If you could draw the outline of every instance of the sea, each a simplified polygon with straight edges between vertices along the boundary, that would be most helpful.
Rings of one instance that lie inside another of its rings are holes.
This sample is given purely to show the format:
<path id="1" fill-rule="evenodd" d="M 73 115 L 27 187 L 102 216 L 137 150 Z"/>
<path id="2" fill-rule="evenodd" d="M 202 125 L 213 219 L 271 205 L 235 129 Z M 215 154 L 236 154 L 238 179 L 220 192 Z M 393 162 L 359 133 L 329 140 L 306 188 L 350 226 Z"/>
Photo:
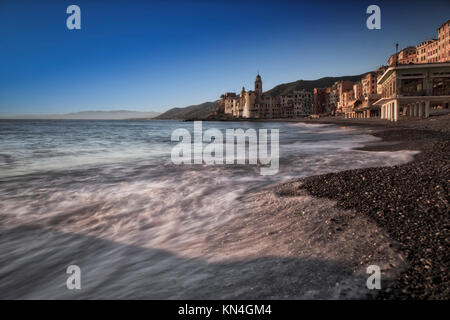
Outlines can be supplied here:
<path id="1" fill-rule="evenodd" d="M 181 128 L 193 132 L 194 122 L 123 120 L 0 120 L 0 298 L 33 299 L 159 298 L 163 299 L 234 298 L 337 298 L 334 284 L 340 277 L 339 261 L 313 262 L 313 258 L 284 253 L 283 248 L 292 245 L 266 239 L 264 219 L 252 225 L 248 198 L 269 188 L 294 179 L 351 169 L 395 165 L 411 161 L 414 151 L 379 152 L 363 151 L 357 149 L 380 141 L 369 129 L 325 124 L 312 124 L 288 122 L 202 122 L 203 130 L 254 129 L 279 130 L 279 171 L 272 175 L 262 175 L 259 164 L 173 164 L 170 151 L 179 143 L 171 140 L 172 132 Z M 308 282 L 321 266 L 335 275 L 330 286 L 326 277 Z M 79 279 L 74 280 L 68 266 L 79 266 Z M 79 280 L 80 288 L 70 289 L 69 282 Z M 276 228 L 273 222 L 278 210 L 271 210 L 271 227 Z M 253 199 L 252 207 L 259 206 Z"/>

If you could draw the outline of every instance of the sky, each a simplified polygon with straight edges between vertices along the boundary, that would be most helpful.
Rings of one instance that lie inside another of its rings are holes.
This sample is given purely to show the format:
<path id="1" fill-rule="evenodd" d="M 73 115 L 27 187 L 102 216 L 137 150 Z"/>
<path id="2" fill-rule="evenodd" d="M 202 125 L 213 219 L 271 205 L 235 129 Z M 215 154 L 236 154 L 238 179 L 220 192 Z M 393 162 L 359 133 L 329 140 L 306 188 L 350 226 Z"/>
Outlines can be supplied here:
<path id="1" fill-rule="evenodd" d="M 90 110 L 109 110 L 164 111 L 168 109 L 217 100 L 222 93 L 230 91 L 239 92 L 242 86 L 252 90 L 256 74 L 260 72 L 263 82 L 263 90 L 267 90 L 279 84 L 302 79 L 311 80 L 323 77 L 360 74 L 383 65 L 394 51 L 396 42 L 403 48 L 437 36 L 437 28 L 450 18 L 450 1 L 285 1 L 213 1 L 179 1 L 61 0 L 49 1 L 0 0 L 0 115 L 39 114 L 57 114 Z M 381 30 L 369 30 L 366 26 L 367 6 L 377 4 L 381 10 Z M 77 4 L 81 10 L 81 30 L 69 30 L 66 25 L 67 6 Z"/>

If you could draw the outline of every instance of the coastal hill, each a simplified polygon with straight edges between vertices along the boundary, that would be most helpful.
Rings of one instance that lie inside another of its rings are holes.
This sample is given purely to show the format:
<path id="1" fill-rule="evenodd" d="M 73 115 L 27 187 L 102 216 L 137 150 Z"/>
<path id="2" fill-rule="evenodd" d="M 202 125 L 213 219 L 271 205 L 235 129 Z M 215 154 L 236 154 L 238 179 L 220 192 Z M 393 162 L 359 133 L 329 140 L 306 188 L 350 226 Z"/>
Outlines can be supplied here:
<path id="1" fill-rule="evenodd" d="M 289 94 L 295 90 L 299 90 L 304 89 L 312 92 L 314 88 L 319 88 L 330 87 L 335 81 L 359 81 L 364 74 L 359 75 L 334 77 L 326 77 L 315 80 L 299 80 L 292 82 L 278 85 L 264 93 L 272 96 Z M 216 111 L 218 107 L 218 101 L 207 102 L 182 108 L 173 108 L 165 112 L 154 118 L 154 119 L 165 120 L 178 120 L 201 119 L 206 119 Z"/>
<path id="2" fill-rule="evenodd" d="M 315 80 L 299 80 L 292 82 L 287 83 L 278 85 L 264 93 L 273 96 L 282 95 L 286 95 L 296 90 L 301 90 L 303 89 L 312 92 L 314 88 L 320 88 L 331 87 L 335 81 L 350 81 L 355 82 L 360 80 L 365 74 L 349 76 L 333 77 L 325 77 Z"/>
<path id="3" fill-rule="evenodd" d="M 116 111 L 85 111 L 73 113 L 61 114 L 48 114 L 38 115 L 34 114 L 28 115 L 6 116 L 0 116 L 0 118 L 7 119 L 33 119 L 66 120 L 121 120 L 143 118 L 153 118 L 161 113 L 155 112 L 144 112 L 124 110 L 118 110 Z"/>
<path id="4" fill-rule="evenodd" d="M 175 120 L 198 119 L 202 119 L 213 113 L 217 110 L 218 106 L 218 100 L 213 102 L 206 102 L 201 104 L 188 106 L 183 108 L 173 108 L 165 112 L 154 118 L 160 120 Z"/>

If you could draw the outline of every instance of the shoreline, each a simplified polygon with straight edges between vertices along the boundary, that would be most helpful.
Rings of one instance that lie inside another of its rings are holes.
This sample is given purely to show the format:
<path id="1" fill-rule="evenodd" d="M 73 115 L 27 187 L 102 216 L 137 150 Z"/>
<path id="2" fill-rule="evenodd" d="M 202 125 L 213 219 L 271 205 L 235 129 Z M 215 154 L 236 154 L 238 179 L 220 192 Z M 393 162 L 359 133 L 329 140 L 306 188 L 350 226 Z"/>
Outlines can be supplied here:
<path id="1" fill-rule="evenodd" d="M 450 225 L 448 198 L 450 170 L 450 162 L 447 157 L 450 153 L 449 115 L 428 119 L 419 120 L 402 123 L 387 124 L 382 121 L 343 121 L 318 120 L 300 121 L 310 123 L 325 123 L 367 127 L 374 130 L 371 134 L 383 140 L 358 149 L 365 151 L 385 151 L 416 150 L 420 151 L 411 162 L 401 165 L 360 169 L 355 169 L 298 179 L 283 185 L 284 192 L 293 195 L 304 192 L 314 197 L 336 201 L 336 207 L 345 210 L 354 210 L 357 214 L 367 217 L 390 236 L 393 241 L 398 245 L 398 249 L 406 258 L 407 267 L 400 274 L 392 285 L 382 288 L 377 297 L 379 299 L 450 299 L 449 230 Z M 431 130 L 430 124 L 438 124 Z"/>

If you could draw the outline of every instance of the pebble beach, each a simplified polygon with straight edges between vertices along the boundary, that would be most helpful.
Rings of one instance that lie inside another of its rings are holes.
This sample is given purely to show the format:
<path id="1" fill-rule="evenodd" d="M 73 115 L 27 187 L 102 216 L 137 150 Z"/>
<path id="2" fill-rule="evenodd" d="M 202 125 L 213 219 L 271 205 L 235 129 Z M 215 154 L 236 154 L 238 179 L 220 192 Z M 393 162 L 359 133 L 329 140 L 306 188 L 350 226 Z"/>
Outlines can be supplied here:
<path id="1" fill-rule="evenodd" d="M 382 142 L 364 147 L 362 150 L 375 151 L 419 150 L 413 161 L 402 165 L 351 170 L 305 178 L 292 184 L 292 189 L 306 190 L 311 196 L 334 200 L 339 208 L 356 211 L 360 215 L 366 216 L 389 235 L 393 241 L 391 245 L 400 251 L 406 258 L 406 267 L 392 284 L 383 288 L 376 297 L 380 299 L 450 299 L 450 256 L 449 217 L 450 143 L 449 136 L 450 117 L 446 115 L 427 119 L 401 122 L 394 124 L 381 121 L 357 121 L 334 120 L 334 123 L 344 123 L 348 125 L 371 126 L 374 131 L 373 135 L 382 138 Z M 322 123 L 329 123 L 333 121 L 322 119 Z"/>

